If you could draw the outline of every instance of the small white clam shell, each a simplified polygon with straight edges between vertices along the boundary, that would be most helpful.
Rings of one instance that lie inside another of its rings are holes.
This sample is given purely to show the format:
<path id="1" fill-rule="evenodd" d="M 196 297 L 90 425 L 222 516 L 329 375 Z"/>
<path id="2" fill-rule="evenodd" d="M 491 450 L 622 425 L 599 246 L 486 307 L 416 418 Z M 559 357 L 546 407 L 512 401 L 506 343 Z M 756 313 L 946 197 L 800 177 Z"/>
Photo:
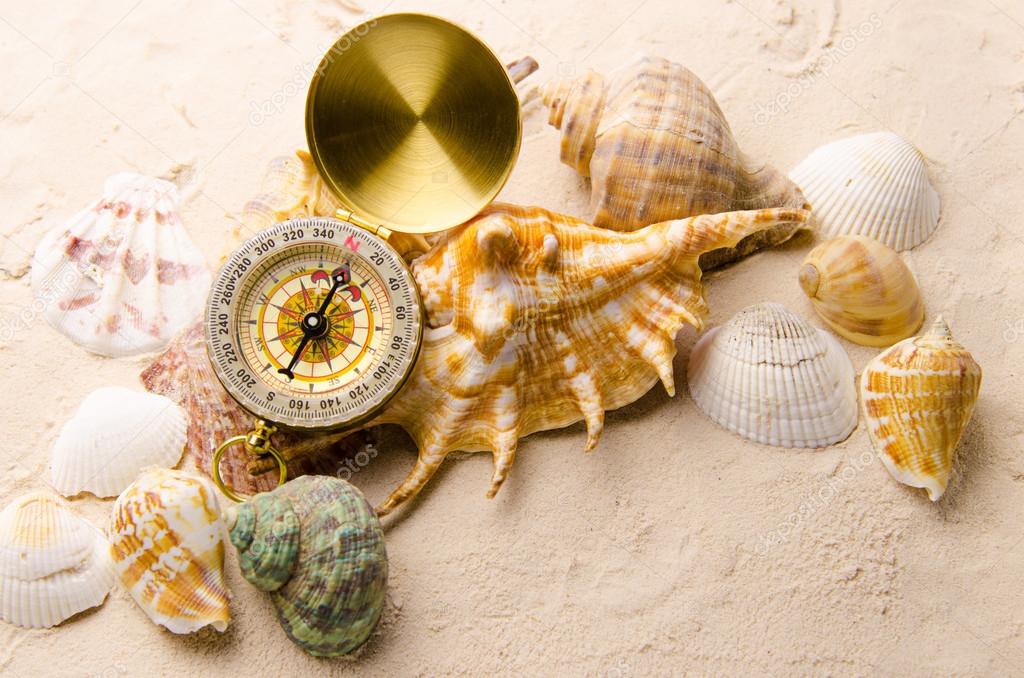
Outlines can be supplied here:
<path id="1" fill-rule="evenodd" d="M 142 469 L 150 466 L 173 467 L 180 461 L 185 446 L 187 425 L 184 411 L 170 399 L 159 395 L 116 387 L 104 387 L 90 393 L 61 431 L 51 453 L 51 482 L 58 491 L 69 497 L 86 491 L 100 497 L 116 497 L 133 481 Z"/>
<path id="2" fill-rule="evenodd" d="M 99 530 L 75 514 L 64 500 L 48 492 L 36 492 L 21 496 L 10 503 L 0 514 L 0 618 L 24 628 L 49 628 L 84 610 L 101 605 L 114 585 L 115 581 L 106 539 Z"/>
<path id="3" fill-rule="evenodd" d="M 106 180 L 102 197 L 66 223 L 51 230 L 41 240 L 33 257 L 32 282 L 34 293 L 45 305 L 45 316 L 51 325 L 88 350 L 105 356 L 127 356 L 158 350 L 201 313 L 212 280 L 204 256 L 185 231 L 178 212 L 179 199 L 176 187 L 169 182 L 133 173 L 120 173 Z"/>
<path id="4" fill-rule="evenodd" d="M 819 227 L 825 236 L 861 235 L 873 238 L 898 251 L 910 249 L 927 240 L 937 227 L 940 211 L 939 196 L 929 179 L 926 166 L 920 152 L 906 140 L 892 132 L 875 132 L 843 139 L 817 148 L 792 170 L 790 177 L 802 190 L 810 203 Z"/>
<path id="5" fill-rule="evenodd" d="M 700 409 L 719 425 L 743 437 L 759 443 L 782 447 L 815 448 L 831 445 L 846 439 L 857 425 L 857 401 L 853 366 L 837 340 L 826 331 L 817 329 L 779 304 L 765 303 L 745 308 L 722 326 L 711 329 L 694 346 L 689 360 L 688 375 L 690 393 Z"/>
<path id="6" fill-rule="evenodd" d="M 224 552 L 224 526 L 213 484 L 205 478 L 181 471 L 153 468 L 143 472 L 135 482 L 119 496 L 114 505 L 110 529 L 110 552 L 118 579 L 136 602 L 153 622 L 177 634 L 192 633 L 208 625 L 223 633 L 230 621 L 229 595 L 223 576 Z"/>

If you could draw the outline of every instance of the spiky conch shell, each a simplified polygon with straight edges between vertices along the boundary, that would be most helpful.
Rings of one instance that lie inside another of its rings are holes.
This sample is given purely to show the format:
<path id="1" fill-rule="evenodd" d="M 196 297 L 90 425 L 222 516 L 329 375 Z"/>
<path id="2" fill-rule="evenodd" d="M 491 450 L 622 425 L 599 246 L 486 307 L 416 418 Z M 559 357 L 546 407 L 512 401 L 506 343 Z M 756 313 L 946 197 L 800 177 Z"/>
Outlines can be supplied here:
<path id="1" fill-rule="evenodd" d="M 768 208 L 807 208 L 806 201 L 798 187 L 774 167 L 753 161 L 740 151 L 724 115 L 709 89 L 698 77 L 684 67 L 664 59 L 644 57 L 620 70 L 610 81 L 592 71 L 578 78 L 551 81 L 542 90 L 542 98 L 549 111 L 549 123 L 562 131 L 561 160 L 592 181 L 590 222 L 599 227 L 629 232 L 656 222 L 705 214 Z M 741 258 L 762 247 L 778 244 L 792 236 L 801 222 L 788 222 L 752 235 L 734 245 L 703 254 L 699 263 L 704 270 Z"/>
<path id="2" fill-rule="evenodd" d="M 468 223 L 447 233 L 430 251 L 413 262 L 413 270 L 428 316 L 421 353 L 408 383 L 372 424 L 399 423 L 420 447 L 415 468 L 377 511 L 383 516 L 418 493 L 451 451 L 492 451 L 495 465 L 488 497 L 496 493 L 513 464 L 518 439 L 533 432 L 559 428 L 584 419 L 588 430 L 587 450 L 596 445 L 603 426 L 604 411 L 621 407 L 638 399 L 660 379 L 669 395 L 674 393 L 673 362 L 676 332 L 687 323 L 699 329 L 706 311 L 698 257 L 705 252 L 733 245 L 753 233 L 787 224 L 804 224 L 810 215 L 805 211 L 775 209 L 702 216 L 657 224 L 629 233 L 595 228 L 573 218 L 534 208 L 494 204 Z"/>
<path id="3" fill-rule="evenodd" d="M 249 583 L 271 594 L 282 627 L 293 641 L 314 656 L 340 656 L 354 651 L 368 639 L 379 620 L 384 607 L 388 570 L 388 565 L 382 529 L 372 508 L 357 489 L 339 478 L 320 476 L 304 476 L 229 510 L 230 538 L 238 551 L 240 569 Z"/>
<path id="4" fill-rule="evenodd" d="M 110 553 L 119 579 L 126 590 L 152 621 L 177 634 L 192 633 L 208 625 L 223 633 L 230 621 L 229 594 L 223 578 L 224 549 L 223 524 L 215 491 L 211 482 L 199 476 L 180 471 L 154 468 L 146 471 L 118 497 L 113 508 L 110 530 Z"/>
<path id="5" fill-rule="evenodd" d="M 116 497 L 131 483 L 142 470 L 150 466 L 175 467 L 183 455 L 186 438 L 186 418 L 183 409 L 164 396 L 117 387 L 104 387 L 90 392 L 72 417 L 63 426 L 51 452 L 51 482 L 58 491 L 69 497 L 86 491 L 98 497 Z"/>
<path id="6" fill-rule="evenodd" d="M 0 512 L 0 618 L 24 628 L 50 628 L 78 613 L 102 604 L 116 582 L 106 539 L 98 529 L 74 513 L 66 501 L 49 492 L 34 492 L 16 498 Z"/>
<path id="7" fill-rule="evenodd" d="M 822 243 L 809 252 L 802 265 L 798 277 L 802 288 L 811 300 L 817 313 L 838 334 L 855 343 L 866 346 L 885 347 L 910 336 L 920 329 L 924 319 L 924 305 L 915 278 L 898 253 L 876 240 L 862 236 L 842 236 Z"/>
<path id="8" fill-rule="evenodd" d="M 854 367 L 838 341 L 827 332 L 814 327 L 778 303 L 762 303 L 743 309 L 726 323 L 707 332 L 692 349 L 688 365 L 688 382 L 691 395 L 700 409 L 718 424 L 738 435 L 762 444 L 798 448 L 820 448 L 845 440 L 857 425 L 857 403 Z"/>
<path id="9" fill-rule="evenodd" d="M 830 237 L 845 235 L 862 235 L 876 239 L 897 251 L 911 249 L 927 240 L 937 228 L 940 214 L 939 197 L 929 178 L 925 163 L 919 151 L 907 141 L 892 132 L 876 132 L 855 136 L 830 143 L 816 149 L 790 172 L 790 178 L 799 185 L 813 206 L 817 228 Z"/>
<path id="10" fill-rule="evenodd" d="M 35 296 L 45 300 L 45 316 L 50 324 L 87 350 L 106 356 L 129 356 L 161 349 L 201 311 L 212 279 L 202 251 L 193 243 L 181 223 L 177 190 L 173 183 L 125 171 L 107 179 L 101 198 L 67 222 L 44 235 L 33 256 L 32 281 Z"/>
<path id="11" fill-rule="evenodd" d="M 948 326 L 941 315 L 924 335 L 904 340 L 874 358 L 866 367 L 861 378 L 861 395 L 862 407 L 870 438 L 885 467 L 896 480 L 912 487 L 925 488 L 932 502 L 939 500 L 948 486 L 956 447 L 973 413 L 981 385 L 982 371 L 969 352 L 953 338 Z"/>

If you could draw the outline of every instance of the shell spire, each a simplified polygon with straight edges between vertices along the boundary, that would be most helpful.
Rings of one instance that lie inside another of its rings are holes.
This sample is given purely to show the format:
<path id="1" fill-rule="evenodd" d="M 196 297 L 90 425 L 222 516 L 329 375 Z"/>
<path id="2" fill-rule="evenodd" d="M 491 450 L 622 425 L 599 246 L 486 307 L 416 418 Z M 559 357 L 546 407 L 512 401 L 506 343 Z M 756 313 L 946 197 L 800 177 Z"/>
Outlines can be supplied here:
<path id="1" fill-rule="evenodd" d="M 861 402 L 871 440 L 886 468 L 897 481 L 913 487 L 925 488 L 932 502 L 940 499 L 947 487 L 951 474 L 955 449 L 972 415 L 981 385 L 982 371 L 969 352 L 955 340 L 945 320 L 940 315 L 924 335 L 904 340 L 879 355 L 868 364 L 861 377 Z"/>
<path id="2" fill-rule="evenodd" d="M 695 74 L 683 67 L 664 59 L 644 57 L 622 69 L 610 80 L 592 71 L 579 77 L 548 82 L 541 90 L 542 99 L 549 112 L 548 123 L 561 131 L 561 161 L 592 179 L 590 222 L 599 227 L 629 232 L 660 221 L 739 210 L 808 207 L 800 189 L 776 168 L 752 160 L 740 151 L 724 115 L 709 89 Z M 705 254 L 700 263 L 705 270 L 741 258 L 761 247 L 774 245 L 789 238 L 800 225 L 789 221 L 773 229 L 761 231 L 738 244 Z"/>
<path id="3" fill-rule="evenodd" d="M 685 323 L 701 329 L 706 311 L 698 259 L 703 252 L 733 245 L 753 233 L 785 224 L 803 224 L 809 215 L 803 210 L 772 209 L 703 216 L 659 223 L 629 234 L 610 231 L 541 209 L 495 204 L 470 222 L 450 232 L 412 266 L 428 313 L 422 351 L 409 382 L 374 423 L 396 423 L 408 430 L 420 449 L 416 467 L 378 510 L 383 516 L 418 493 L 451 451 L 492 451 L 494 468 L 488 497 L 497 493 L 514 460 L 519 437 L 585 420 L 588 432 L 587 450 L 598 444 L 606 411 L 634 402 L 660 380 L 669 395 L 674 393 L 673 362 L 676 334 Z"/>

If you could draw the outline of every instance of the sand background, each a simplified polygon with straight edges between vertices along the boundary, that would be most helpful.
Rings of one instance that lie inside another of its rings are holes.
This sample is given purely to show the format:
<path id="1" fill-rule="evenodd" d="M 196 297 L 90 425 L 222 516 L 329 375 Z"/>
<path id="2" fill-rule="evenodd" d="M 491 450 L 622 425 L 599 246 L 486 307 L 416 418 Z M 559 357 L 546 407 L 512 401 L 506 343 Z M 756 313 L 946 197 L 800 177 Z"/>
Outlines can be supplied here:
<path id="1" fill-rule="evenodd" d="M 912 140 L 926 156 L 942 201 L 942 221 L 933 239 L 906 256 L 926 297 L 929 319 L 942 312 L 985 370 L 981 399 L 962 444 L 954 484 L 941 503 L 895 483 L 873 458 L 863 426 L 841 445 L 817 452 L 757 447 L 718 428 L 698 411 L 685 390 L 685 362 L 696 333 L 680 332 L 674 400 L 657 388 L 633 405 L 609 414 L 600 447 L 586 456 L 581 425 L 524 439 L 512 474 L 495 500 L 486 500 L 491 458 L 480 454 L 446 464 L 419 501 L 387 530 L 392 574 L 388 609 L 376 634 L 355 660 L 318 661 L 305 656 L 282 636 L 268 599 L 242 580 L 230 555 L 227 570 L 235 619 L 227 633 L 177 637 L 152 625 L 125 593 L 53 630 L 28 632 L 0 624 L 0 673 L 7 675 L 299 675 L 311 672 L 370 675 L 537 674 L 632 676 L 656 674 L 1024 675 L 1024 477 L 1021 367 L 1024 349 L 1021 159 L 1024 146 L 1024 5 L 1018 2 L 899 0 L 688 1 L 667 0 L 362 2 L 368 15 L 404 10 L 427 11 L 458 21 L 481 35 L 506 61 L 531 53 L 543 66 L 535 81 L 592 67 L 606 71 L 639 51 L 663 55 L 692 68 L 715 92 L 744 151 L 788 169 L 820 143 L 855 133 L 888 128 Z M 89 391 L 104 385 L 135 386 L 144 360 L 107 360 L 89 355 L 49 327 L 34 308 L 26 267 L 37 239 L 94 199 L 107 175 L 127 169 L 173 178 L 182 186 L 184 223 L 215 264 L 233 219 L 256 190 L 267 160 L 303 145 L 303 104 L 307 79 L 324 50 L 361 16 L 336 2 L 196 0 L 185 2 L 24 3 L 0 2 L 0 205 L 0 297 L 2 381 L 0 499 L 45 485 L 49 450 L 59 429 Z M 796 283 L 796 269 L 812 242 L 806 238 L 709 276 L 711 325 L 760 300 L 780 301 L 821 325 Z M 588 186 L 557 159 L 558 137 L 536 105 L 526 112 L 521 160 L 502 198 L 584 214 Z M 377 458 L 352 479 L 374 502 L 383 499 L 413 465 L 415 450 L 402 434 L 385 435 Z M 110 502 L 83 498 L 75 506 L 97 524 L 106 525 Z M 843 342 L 859 371 L 875 352 Z"/>

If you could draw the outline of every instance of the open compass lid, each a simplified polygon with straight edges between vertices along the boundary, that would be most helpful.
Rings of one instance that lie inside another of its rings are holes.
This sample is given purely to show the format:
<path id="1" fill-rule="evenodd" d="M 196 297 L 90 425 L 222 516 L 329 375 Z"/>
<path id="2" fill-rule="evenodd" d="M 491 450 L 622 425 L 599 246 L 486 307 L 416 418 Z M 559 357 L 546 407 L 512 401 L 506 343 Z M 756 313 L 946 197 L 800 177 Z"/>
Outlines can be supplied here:
<path id="1" fill-rule="evenodd" d="M 439 18 L 417 14 L 394 14 L 373 19 L 347 32 L 325 55 L 311 80 L 306 107 L 306 133 L 310 152 L 323 179 L 348 208 L 364 221 L 404 233 L 429 233 L 453 227 L 475 216 L 498 194 L 512 171 L 521 142 L 520 104 L 514 85 L 502 63 L 486 45 L 468 31 Z"/>

